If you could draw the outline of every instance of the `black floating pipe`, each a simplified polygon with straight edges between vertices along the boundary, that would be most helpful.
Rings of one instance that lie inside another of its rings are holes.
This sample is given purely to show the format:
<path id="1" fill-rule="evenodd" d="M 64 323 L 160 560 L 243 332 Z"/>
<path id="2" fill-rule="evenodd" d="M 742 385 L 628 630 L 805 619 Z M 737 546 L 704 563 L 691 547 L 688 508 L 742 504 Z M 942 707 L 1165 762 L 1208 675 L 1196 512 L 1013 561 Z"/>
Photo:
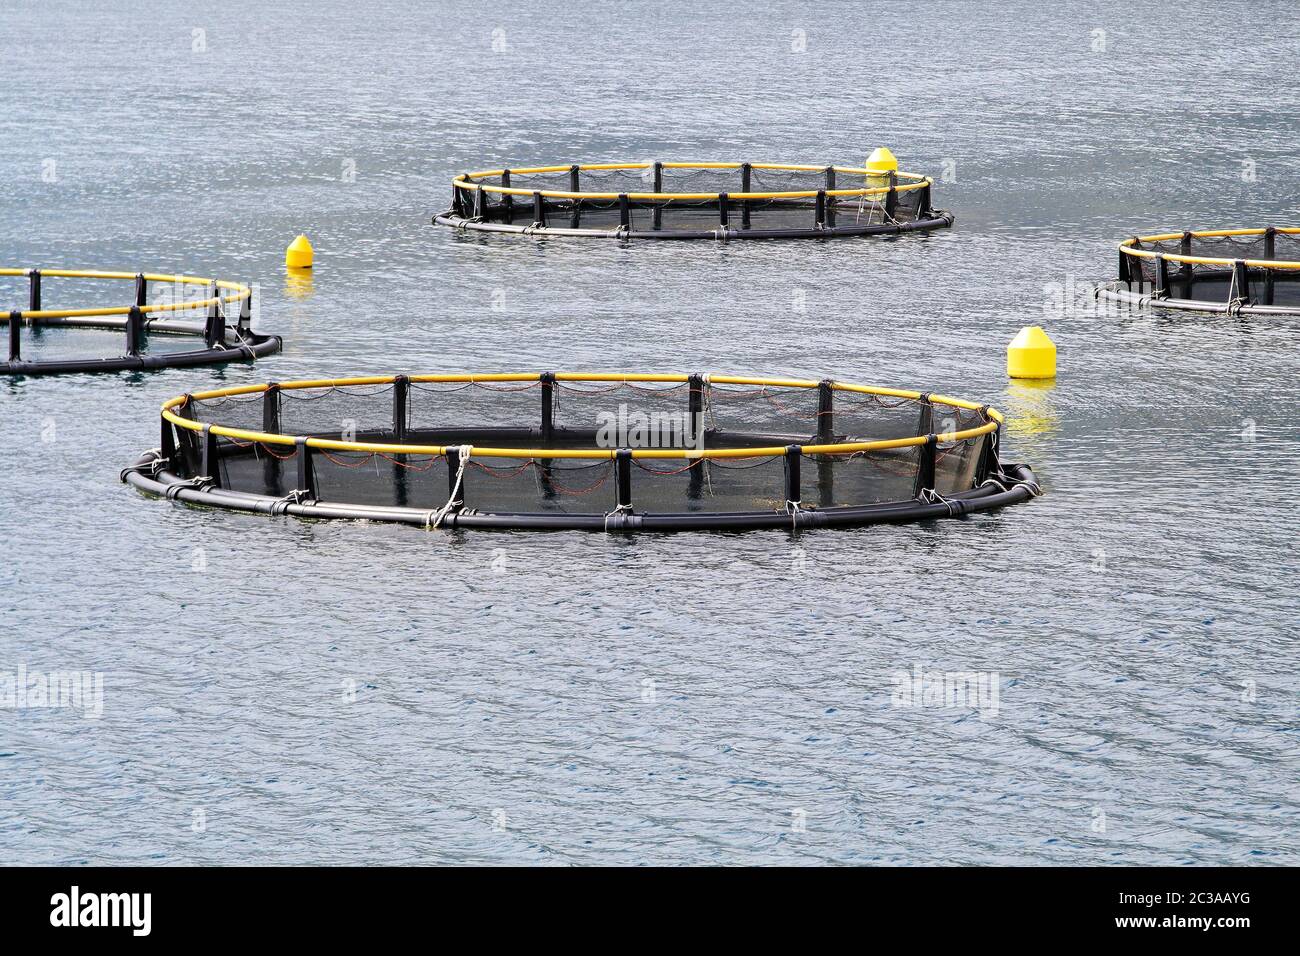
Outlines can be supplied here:
<path id="1" fill-rule="evenodd" d="M 392 430 L 395 441 L 400 442 L 406 441 L 408 429 L 409 377 L 405 375 L 397 375 L 394 381 L 394 387 L 392 417 Z"/>
<path id="2" fill-rule="evenodd" d="M 144 337 L 144 319 L 142 309 L 136 305 L 131 307 L 128 313 L 125 325 L 126 345 L 126 351 L 128 356 L 134 357 L 140 354 Z"/>
<path id="3" fill-rule="evenodd" d="M 552 441 L 554 426 L 554 410 L 555 376 L 554 372 L 545 372 L 540 375 L 541 387 L 541 442 L 548 445 Z"/>
<path id="4" fill-rule="evenodd" d="M 616 453 L 615 461 L 617 496 L 617 508 L 622 511 L 630 511 L 632 504 L 631 471 L 632 463 L 632 452 L 628 449 L 618 449 Z"/>
<path id="5" fill-rule="evenodd" d="M 313 501 L 318 500 L 318 495 L 313 458 L 313 450 L 306 437 L 295 437 L 297 464 L 297 491 L 305 498 Z"/>
<path id="6" fill-rule="evenodd" d="M 801 503 L 801 467 L 802 447 L 796 444 L 787 446 L 784 456 L 784 466 L 785 494 L 787 507 Z"/>

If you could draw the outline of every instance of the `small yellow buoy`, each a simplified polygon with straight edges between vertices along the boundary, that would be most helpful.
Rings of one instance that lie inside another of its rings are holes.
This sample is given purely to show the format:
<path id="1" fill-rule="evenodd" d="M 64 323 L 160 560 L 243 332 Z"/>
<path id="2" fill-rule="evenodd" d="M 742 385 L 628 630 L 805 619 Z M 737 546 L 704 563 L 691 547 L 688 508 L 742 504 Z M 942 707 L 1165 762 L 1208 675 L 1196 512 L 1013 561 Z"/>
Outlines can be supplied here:
<path id="1" fill-rule="evenodd" d="M 1010 378 L 1031 379 L 1048 379 L 1056 377 L 1056 346 L 1040 326 L 1023 327 L 1009 345 L 1007 351 L 1007 371 Z"/>
<path id="2" fill-rule="evenodd" d="M 899 166 L 897 158 L 887 147 L 878 147 L 870 155 L 866 161 L 865 167 L 870 172 L 865 178 L 865 188 L 872 189 L 884 189 L 890 186 L 890 174 L 898 171 Z M 881 201 L 882 197 L 878 194 L 874 194 L 870 201 Z"/>
<path id="3" fill-rule="evenodd" d="M 314 255 L 313 249 L 307 237 L 301 234 L 287 247 L 285 258 L 286 266 L 290 268 L 300 268 L 305 269 L 312 268 Z"/>

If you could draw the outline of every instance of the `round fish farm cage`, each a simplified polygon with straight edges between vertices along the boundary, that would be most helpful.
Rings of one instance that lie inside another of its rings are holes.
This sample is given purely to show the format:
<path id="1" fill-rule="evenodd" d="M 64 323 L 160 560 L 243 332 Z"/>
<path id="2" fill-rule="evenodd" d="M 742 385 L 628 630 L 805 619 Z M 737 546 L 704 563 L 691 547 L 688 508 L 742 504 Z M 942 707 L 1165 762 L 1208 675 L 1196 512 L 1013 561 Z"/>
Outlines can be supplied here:
<path id="1" fill-rule="evenodd" d="M 199 505 L 304 518 L 364 519 L 443 528 L 650 530 L 796 528 L 897 523 L 964 515 L 1023 501 L 1040 492 L 1028 466 L 1003 463 L 1000 454 L 1001 415 L 987 406 L 925 393 L 834 382 L 713 375 L 510 373 L 479 375 L 403 375 L 249 385 L 179 396 L 162 405 L 161 444 L 122 473 L 123 480 L 145 492 Z"/>
<path id="2" fill-rule="evenodd" d="M 453 179 L 451 210 L 435 216 L 433 222 L 467 230 L 516 234 L 633 239 L 762 239 L 876 235 L 931 230 L 952 225 L 952 214 L 931 208 L 931 178 L 890 168 L 734 162 L 643 162 L 562 165 L 465 173 Z"/>
<path id="3" fill-rule="evenodd" d="M 1119 245 L 1119 280 L 1098 288 L 1099 297 L 1132 305 L 1202 312 L 1234 314 L 1300 314 L 1300 227 L 1257 228 L 1166 233 L 1130 238 Z"/>
<path id="4" fill-rule="evenodd" d="M 0 372 L 12 375 L 38 375 L 146 370 L 246 361 L 272 354 L 281 349 L 280 337 L 255 334 L 251 327 L 251 289 L 241 283 L 179 275 L 76 270 L 0 268 L 0 293 L 27 297 L 27 308 L 0 312 L 0 321 L 7 326 L 8 361 L 0 366 Z M 133 283 L 129 304 L 110 306 L 87 304 L 64 308 L 48 308 L 48 294 L 52 279 L 60 280 L 60 301 L 84 303 L 103 302 L 103 283 Z"/>

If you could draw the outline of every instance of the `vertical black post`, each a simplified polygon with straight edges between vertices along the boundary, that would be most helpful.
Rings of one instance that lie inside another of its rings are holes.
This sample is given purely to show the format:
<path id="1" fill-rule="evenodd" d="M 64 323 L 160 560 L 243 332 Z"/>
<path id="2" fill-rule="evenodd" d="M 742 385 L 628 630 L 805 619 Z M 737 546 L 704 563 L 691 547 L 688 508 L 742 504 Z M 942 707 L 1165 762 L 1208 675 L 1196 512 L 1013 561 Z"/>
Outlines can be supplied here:
<path id="1" fill-rule="evenodd" d="M 207 348 L 211 349 L 225 342 L 225 327 L 221 301 L 221 294 L 215 280 L 209 288 L 208 297 L 212 302 L 208 309 L 205 325 L 204 337 Z"/>
<path id="2" fill-rule="evenodd" d="M 699 374 L 691 374 L 688 379 L 688 415 L 687 422 L 688 434 L 686 438 L 688 446 L 693 449 L 702 450 L 704 446 L 705 426 L 704 410 L 705 386 L 704 377 Z M 693 500 L 699 499 L 702 493 L 705 463 L 702 457 L 692 460 L 687 470 L 689 478 L 688 497 Z"/>
<path id="3" fill-rule="evenodd" d="M 1185 262 L 1180 264 L 1179 270 L 1180 294 L 1184 299 L 1191 299 L 1194 281 L 1194 270 L 1191 263 Z M 1184 256 L 1191 256 L 1193 235 L 1190 231 L 1184 231 L 1180 240 L 1180 254 Z"/>
<path id="4" fill-rule="evenodd" d="M 816 194 L 815 207 L 815 228 L 821 228 L 825 226 L 826 212 L 826 195 L 825 190 L 818 190 Z"/>
<path id="5" fill-rule="evenodd" d="M 1130 257 L 1122 246 L 1119 251 L 1118 268 L 1118 281 L 1130 287 L 1132 282 L 1130 263 Z"/>
<path id="6" fill-rule="evenodd" d="M 628 449 L 618 449 L 616 453 L 615 461 L 617 496 L 617 506 L 619 510 L 630 511 L 632 503 L 631 476 L 632 460 L 632 452 Z"/>
<path id="7" fill-rule="evenodd" d="M 802 501 L 801 492 L 801 464 L 802 450 L 801 446 L 792 444 L 786 448 L 784 459 L 785 494 L 787 507 L 798 504 Z"/>
<path id="8" fill-rule="evenodd" d="M 253 292 L 250 286 L 247 295 L 241 297 L 239 304 L 239 310 L 237 322 L 238 329 L 241 335 L 251 333 L 252 303 Z"/>
<path id="9" fill-rule="evenodd" d="M 836 197 L 829 194 L 826 198 L 825 224 L 832 229 L 836 223 Z M 825 188 L 828 193 L 836 189 L 836 174 L 833 166 L 827 166 L 825 170 Z"/>
<path id="10" fill-rule="evenodd" d="M 462 474 L 458 483 L 457 477 L 460 467 L 460 446 L 450 446 L 445 449 L 445 454 L 447 466 L 447 484 L 449 499 L 449 513 L 458 512 L 463 508 L 465 496 L 465 478 Z"/>
<path id="11" fill-rule="evenodd" d="M 177 451 L 174 427 L 163 414 L 160 418 L 161 425 L 160 430 L 160 456 L 162 461 L 166 462 L 169 468 L 174 467 Z"/>
<path id="12" fill-rule="evenodd" d="M 1000 464 L 998 458 L 998 444 L 1000 440 L 1001 425 L 999 424 L 996 429 L 985 436 L 977 466 L 975 481 L 977 485 L 982 484 L 990 475 L 997 474 L 1000 470 Z M 988 406 L 981 408 L 981 413 L 987 422 Z"/>
<path id="13" fill-rule="evenodd" d="M 213 487 L 221 487 L 220 464 L 220 459 L 217 435 L 212 432 L 210 424 L 204 424 L 201 450 L 200 469 L 201 476 L 208 478 Z"/>
<path id="14" fill-rule="evenodd" d="M 895 172 L 891 170 L 888 174 L 888 191 L 886 194 L 884 209 L 886 216 L 893 220 L 897 210 L 898 197 L 897 188 L 897 176 Z"/>
<path id="15" fill-rule="evenodd" d="M 128 313 L 125 326 L 127 356 L 139 356 L 142 347 L 144 336 L 144 322 L 143 313 L 138 305 L 131 307 Z"/>
<path id="16" fill-rule="evenodd" d="M 554 408 L 555 374 L 551 372 L 541 373 L 541 440 L 543 444 L 549 445 L 553 438 L 554 422 Z"/>
<path id="17" fill-rule="evenodd" d="M 486 220 L 489 218 L 487 191 L 480 185 L 478 189 L 474 191 L 473 208 L 473 218 L 482 220 Z"/>
<path id="18" fill-rule="evenodd" d="M 507 193 L 503 195 L 504 221 L 508 224 L 513 222 L 513 211 L 514 199 L 513 194 Z M 503 188 L 511 188 L 511 171 L 508 169 L 504 169 L 501 178 L 501 184 Z"/>
<path id="19" fill-rule="evenodd" d="M 268 384 L 263 394 L 262 421 L 262 431 L 269 434 L 279 434 L 281 430 L 281 401 L 280 386 L 273 382 Z M 264 484 L 278 496 L 283 493 L 280 487 L 281 477 L 281 464 L 280 459 L 269 446 L 264 461 Z"/>
<path id="20" fill-rule="evenodd" d="M 743 163 L 741 167 L 742 179 L 741 189 L 742 193 L 747 194 L 751 192 L 752 176 L 752 163 Z M 747 199 L 742 201 L 741 208 L 741 229 L 751 229 L 751 202 Z"/>
<path id="21" fill-rule="evenodd" d="M 534 211 L 533 220 L 533 226 L 540 228 L 545 228 L 547 224 L 544 198 L 540 191 L 533 191 L 533 207 Z"/>
<path id="22" fill-rule="evenodd" d="M 1275 273 L 1271 268 L 1265 268 L 1263 276 L 1263 305 L 1274 305 L 1274 291 Z M 1264 235 L 1264 245 L 1263 258 L 1267 260 L 1276 260 L 1275 244 L 1277 229 L 1271 226 L 1266 228 Z"/>
<path id="23" fill-rule="evenodd" d="M 663 192 L 663 162 L 655 161 L 653 168 L 653 192 L 658 194 Z M 662 216 L 663 208 L 659 200 L 655 200 L 652 210 L 652 230 L 660 230 L 662 226 Z"/>
<path id="24" fill-rule="evenodd" d="M 918 401 L 920 408 L 920 416 L 916 431 L 916 435 L 925 435 L 931 433 L 933 426 L 933 408 L 930 393 L 922 393 Z"/>
<path id="25" fill-rule="evenodd" d="M 394 440 L 399 443 L 407 440 L 408 428 L 409 377 L 405 375 L 397 375 L 394 381 L 393 405 L 392 414 L 392 429 Z"/>
<path id="26" fill-rule="evenodd" d="M 313 459 L 313 450 L 306 437 L 296 437 L 295 442 L 297 454 L 297 490 L 305 500 L 318 500 L 318 494 Z"/>
<path id="27" fill-rule="evenodd" d="M 569 170 L 569 191 L 575 193 L 581 193 L 580 170 L 579 164 L 572 164 Z M 571 228 L 579 228 L 581 223 L 581 215 L 582 201 L 579 197 L 571 200 L 572 206 L 570 221 Z"/>
<path id="28" fill-rule="evenodd" d="M 729 194 L 725 192 L 718 194 L 719 210 L 719 224 L 721 228 L 725 230 L 729 224 Z"/>
<path id="29" fill-rule="evenodd" d="M 920 497 L 927 492 L 933 493 L 935 489 L 935 472 L 937 440 L 935 434 L 931 433 L 926 436 L 926 443 L 919 448 L 920 453 L 918 469 L 914 490 L 914 497 Z"/>
<path id="30" fill-rule="evenodd" d="M 827 379 L 820 382 L 818 386 L 818 402 L 816 436 L 816 443 L 821 444 L 830 444 L 833 434 L 833 390 L 831 380 Z"/>
<path id="31" fill-rule="evenodd" d="M 10 311 L 8 318 L 9 352 L 9 361 L 13 362 L 21 359 L 21 341 L 20 336 L 22 317 L 22 313 L 18 311 Z"/>
<path id="32" fill-rule="evenodd" d="M 1162 253 L 1156 259 L 1155 295 L 1159 298 L 1168 298 L 1170 282 L 1169 278 L 1168 261 Z"/>
<path id="33" fill-rule="evenodd" d="M 630 205 L 628 197 L 626 193 L 620 193 L 618 197 L 618 205 L 621 228 L 630 230 L 631 224 L 630 209 Z"/>
<path id="34" fill-rule="evenodd" d="M 262 421 L 262 431 L 269 434 L 279 434 L 281 430 L 281 389 L 277 383 L 273 382 L 268 384 L 263 394 Z"/>
<path id="35" fill-rule="evenodd" d="M 135 305 L 143 309 L 147 304 L 148 281 L 143 274 L 136 274 L 135 279 Z"/>
<path id="36" fill-rule="evenodd" d="M 32 268 L 29 272 L 29 312 L 36 312 L 42 310 L 41 270 Z"/>
<path id="37" fill-rule="evenodd" d="M 1243 305 L 1250 305 L 1251 301 L 1249 285 L 1249 273 L 1244 260 L 1235 260 L 1233 266 L 1234 279 L 1237 290 L 1237 297 Z"/>
<path id="38" fill-rule="evenodd" d="M 927 179 L 919 190 L 916 218 L 928 218 L 933 214 L 931 188 L 931 182 Z"/>

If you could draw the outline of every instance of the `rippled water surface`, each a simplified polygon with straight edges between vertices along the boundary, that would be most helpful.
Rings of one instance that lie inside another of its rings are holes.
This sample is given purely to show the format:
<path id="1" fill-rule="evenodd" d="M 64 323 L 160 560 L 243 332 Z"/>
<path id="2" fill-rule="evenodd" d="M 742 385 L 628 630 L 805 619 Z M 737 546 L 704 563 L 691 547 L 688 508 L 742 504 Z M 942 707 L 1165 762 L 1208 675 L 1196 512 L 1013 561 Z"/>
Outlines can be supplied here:
<path id="1" fill-rule="evenodd" d="M 1057 289 L 1111 277 L 1118 238 L 1182 227 L 1297 224 L 1299 96 L 1277 71 L 1300 52 L 1300 12 L 1293 3 L 1202 2 L 1171 15 L 1164 4 L 791 4 L 531 4 L 498 13 L 478 4 L 185 4 L 9 2 L 0 34 L 0 258 L 4 264 L 188 271 L 258 282 L 261 327 L 286 335 L 286 353 L 250 367 L 0 383 L 0 669 L 103 671 L 103 717 L 39 708 L 0 710 L 0 851 L 9 862 L 202 863 L 1296 863 L 1298 321 L 1050 311 Z M 118 483 L 118 471 L 157 442 L 157 405 L 171 395 L 229 384 L 359 373 L 553 368 L 788 374 L 929 389 L 992 403 L 1008 413 L 1007 453 L 1036 467 L 1047 496 L 1001 513 L 911 527 L 737 535 L 466 534 L 226 514 L 147 499 Z M 428 225 L 461 170 L 582 160 L 717 159 L 856 163 L 885 143 L 909 169 L 941 176 L 935 198 L 958 216 L 954 230 L 897 241 L 635 245 L 462 236 Z M 893 705 L 894 674 L 914 669 L 997 673 L 998 711 Z M 1008 384 L 1003 347 L 1021 325 L 1045 323 L 1062 351 L 1054 388 Z M 319 266 L 307 288 L 285 279 L 282 249 L 301 230 L 315 241 Z"/>

